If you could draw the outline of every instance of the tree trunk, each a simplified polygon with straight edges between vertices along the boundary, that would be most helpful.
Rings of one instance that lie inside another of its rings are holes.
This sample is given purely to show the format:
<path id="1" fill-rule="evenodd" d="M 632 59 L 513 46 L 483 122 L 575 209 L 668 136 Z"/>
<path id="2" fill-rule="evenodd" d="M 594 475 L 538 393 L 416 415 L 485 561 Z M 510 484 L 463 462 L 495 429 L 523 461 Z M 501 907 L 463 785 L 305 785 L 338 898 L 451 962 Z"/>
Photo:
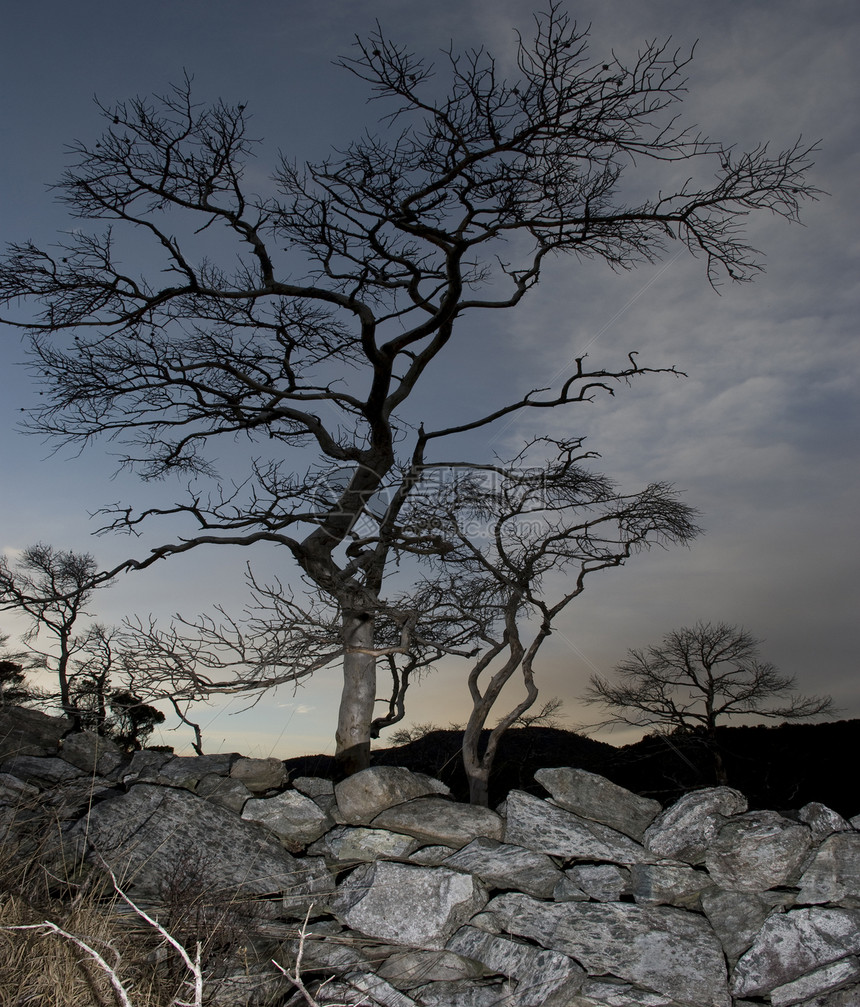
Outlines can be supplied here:
<path id="1" fill-rule="evenodd" d="M 488 785 L 490 768 L 485 759 L 479 756 L 482 729 L 486 719 L 486 712 L 474 709 L 464 732 L 462 744 L 462 754 L 463 764 L 469 787 L 469 804 L 485 807 L 489 805 Z"/>
<path id="2" fill-rule="evenodd" d="M 344 682 L 337 724 L 335 759 L 339 776 L 346 777 L 368 767 L 370 760 L 370 726 L 373 718 L 376 695 L 376 657 L 357 652 L 348 648 L 373 648 L 374 619 L 366 613 L 346 612 L 343 619 L 344 640 L 347 648 L 343 669 Z"/>

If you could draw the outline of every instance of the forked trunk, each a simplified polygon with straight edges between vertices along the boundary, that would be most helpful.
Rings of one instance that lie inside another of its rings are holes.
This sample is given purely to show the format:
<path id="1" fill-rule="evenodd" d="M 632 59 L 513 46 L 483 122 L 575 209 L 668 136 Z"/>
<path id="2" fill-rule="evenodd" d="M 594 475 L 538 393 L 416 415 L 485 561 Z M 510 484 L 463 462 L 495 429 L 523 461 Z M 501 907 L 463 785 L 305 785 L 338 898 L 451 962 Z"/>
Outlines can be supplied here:
<path id="1" fill-rule="evenodd" d="M 368 767 L 370 763 L 370 726 L 373 719 L 376 690 L 376 658 L 351 648 L 371 649 L 373 645 L 374 622 L 372 617 L 364 613 L 349 612 L 344 614 L 343 623 L 344 640 L 347 648 L 343 664 L 344 679 L 336 733 L 336 746 L 335 759 L 339 776 L 346 777 Z"/>

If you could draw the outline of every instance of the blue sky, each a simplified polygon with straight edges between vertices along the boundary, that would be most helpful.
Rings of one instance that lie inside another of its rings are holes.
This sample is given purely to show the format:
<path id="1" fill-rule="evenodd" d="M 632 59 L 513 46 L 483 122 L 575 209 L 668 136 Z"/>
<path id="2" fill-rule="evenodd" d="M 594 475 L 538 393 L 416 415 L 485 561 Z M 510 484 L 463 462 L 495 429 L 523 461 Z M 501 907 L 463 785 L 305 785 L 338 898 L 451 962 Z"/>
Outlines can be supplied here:
<path id="1" fill-rule="evenodd" d="M 860 465 L 858 302 L 858 70 L 860 16 L 853 1 L 769 0 L 715 4 L 690 0 L 590 0 L 568 8 L 581 24 L 591 23 L 595 58 L 613 48 L 629 56 L 645 40 L 670 36 L 683 48 L 699 40 L 682 115 L 715 138 L 749 148 L 765 138 L 781 149 L 799 136 L 823 142 L 812 181 L 831 195 L 805 208 L 803 228 L 769 217 L 750 220 L 751 242 L 766 252 L 767 271 L 752 285 L 710 289 L 701 263 L 672 251 L 662 263 L 619 276 L 600 264 L 558 260 L 520 309 L 472 327 L 426 385 L 415 409 L 457 412 L 466 403 L 495 401 L 505 389 L 544 386 L 587 347 L 592 362 L 609 367 L 635 349 L 650 366 L 677 364 L 687 379 L 649 378 L 609 399 L 550 420 L 553 432 L 586 434 L 605 472 L 631 490 L 651 480 L 673 481 L 702 513 L 706 533 L 692 548 L 643 554 L 592 582 L 551 639 L 538 677 L 543 696 L 560 695 L 571 725 L 593 715 L 576 705 L 592 670 L 607 674 L 629 649 L 655 642 L 668 630 L 701 619 L 736 621 L 764 640 L 763 654 L 807 692 L 831 692 L 846 716 L 860 716 L 857 681 Z M 4 103 L 0 118 L 0 225 L 3 240 L 51 241 L 69 222 L 46 187 L 62 173 L 67 141 L 96 139 L 100 126 L 92 95 L 107 101 L 163 90 L 187 68 L 200 98 L 246 102 L 263 145 L 250 179 L 263 183 L 279 148 L 300 159 L 320 157 L 374 122 L 377 112 L 353 79 L 330 64 L 378 19 L 389 35 L 433 57 L 452 39 L 456 47 L 485 44 L 503 64 L 510 58 L 514 28 L 530 31 L 531 5 L 520 0 L 439 0 L 432 6 L 401 2 L 158 0 L 141 5 L 50 1 L 6 8 L 0 51 Z M 153 528 L 142 541 L 92 536 L 91 512 L 118 499 L 143 503 L 149 493 L 172 495 L 170 486 L 143 487 L 128 475 L 116 476 L 107 444 L 71 458 L 14 431 L 37 391 L 23 369 L 20 337 L 6 326 L 0 332 L 0 550 L 9 554 L 37 540 L 93 553 L 104 567 L 174 536 L 167 527 Z M 98 619 L 118 623 L 126 614 L 193 615 L 219 603 L 238 610 L 244 598 L 241 569 L 248 558 L 288 579 L 291 570 L 281 557 L 222 550 L 181 558 L 123 580 L 97 600 Z M 335 671 L 319 677 L 294 696 L 284 688 L 241 716 L 220 705 L 203 717 L 208 747 L 282 756 L 330 750 L 339 685 Z M 411 721 L 445 723 L 464 719 L 466 692 L 462 669 L 451 666 L 428 678 L 412 694 Z M 495 434 L 487 449 L 509 451 L 524 431 L 514 424 Z M 164 741 L 182 747 L 185 736 L 168 732 Z M 14 621 L 0 615 L 0 628 L 15 631 Z"/>

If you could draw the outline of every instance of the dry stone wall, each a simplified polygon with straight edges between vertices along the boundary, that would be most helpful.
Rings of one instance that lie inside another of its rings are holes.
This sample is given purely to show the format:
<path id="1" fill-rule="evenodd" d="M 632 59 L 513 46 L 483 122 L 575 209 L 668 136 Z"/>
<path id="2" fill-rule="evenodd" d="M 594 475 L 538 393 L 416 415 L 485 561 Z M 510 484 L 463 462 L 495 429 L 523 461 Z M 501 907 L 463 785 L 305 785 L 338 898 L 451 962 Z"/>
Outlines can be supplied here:
<path id="1" fill-rule="evenodd" d="M 546 798 L 514 790 L 496 811 L 453 803 L 444 784 L 402 768 L 376 766 L 337 784 L 309 776 L 287 781 L 282 762 L 229 755 L 183 757 L 147 750 L 126 759 L 112 744 L 89 734 L 65 734 L 61 720 L 0 709 L 0 833 L 11 842 L 47 808 L 59 823 L 58 854 L 108 866 L 132 898 L 156 907 L 169 881 L 184 872 L 214 899 L 247 909 L 247 944 L 260 958 L 256 972 L 225 961 L 209 985 L 213 1005 L 287 1003 L 294 992 L 283 976 L 263 967 L 271 959 L 294 965 L 302 922 L 308 918 L 302 956 L 305 979 L 325 1003 L 415 1007 L 773 1007 L 860 1007 L 860 815 L 849 822 L 821 804 L 810 804 L 791 816 L 748 809 L 743 795 L 727 786 L 691 792 L 667 809 L 585 771 L 564 766 L 536 773 Z"/>

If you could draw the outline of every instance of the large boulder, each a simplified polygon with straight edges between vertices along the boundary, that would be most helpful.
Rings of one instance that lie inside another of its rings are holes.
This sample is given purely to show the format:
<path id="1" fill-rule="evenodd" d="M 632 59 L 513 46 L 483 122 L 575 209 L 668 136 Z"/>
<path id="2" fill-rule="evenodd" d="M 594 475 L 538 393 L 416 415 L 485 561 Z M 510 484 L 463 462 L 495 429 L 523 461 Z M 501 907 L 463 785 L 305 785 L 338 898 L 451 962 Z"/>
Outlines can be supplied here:
<path id="1" fill-rule="evenodd" d="M 275 838 L 256 825 L 244 822 L 228 810 L 200 798 L 188 791 L 149 784 L 137 784 L 125 795 L 98 803 L 72 830 L 72 834 L 85 848 L 91 861 L 107 864 L 121 885 L 158 895 L 185 876 L 183 881 L 219 890 L 225 899 L 238 892 L 266 894 L 289 893 L 301 888 L 307 879 L 307 865 L 291 856 Z"/>
<path id="2" fill-rule="evenodd" d="M 659 815 L 645 833 L 644 844 L 648 850 L 660 857 L 678 860 L 695 865 L 703 862 L 709 847 L 728 817 L 741 814 L 747 810 L 747 799 L 739 792 L 727 787 L 717 787 L 692 792 L 685 795 Z"/>
<path id="3" fill-rule="evenodd" d="M 126 760 L 126 756 L 115 742 L 94 732 L 84 731 L 66 735 L 63 739 L 60 753 L 63 759 L 84 772 L 108 776 L 120 768 Z"/>
<path id="4" fill-rule="evenodd" d="M 51 756 L 56 755 L 60 739 L 71 730 L 72 724 L 69 719 L 62 717 L 53 717 L 39 711 L 21 707 L 2 705 L 0 709 L 0 761 L 16 756 Z"/>
<path id="5" fill-rule="evenodd" d="M 369 825 L 378 815 L 387 809 L 424 796 L 433 795 L 450 795 L 450 790 L 446 785 L 426 775 L 412 772 L 402 767 L 386 766 L 374 766 L 357 773 L 338 783 L 334 790 L 338 808 L 343 824 L 358 825 Z"/>
<path id="6" fill-rule="evenodd" d="M 230 767 L 230 777 L 242 783 L 250 790 L 255 793 L 263 793 L 267 791 L 280 789 L 286 784 L 288 775 L 285 765 L 280 760 L 273 758 L 260 759 L 243 757 L 235 760 Z"/>
<path id="7" fill-rule="evenodd" d="M 442 949 L 455 930 L 469 920 L 486 903 L 486 894 L 474 877 L 444 868 L 429 868 L 383 861 L 360 866 L 341 884 L 331 904 L 334 914 L 343 924 L 373 938 L 419 948 Z"/>
<path id="8" fill-rule="evenodd" d="M 839 832 L 831 835 L 820 846 L 814 858 L 800 879 L 800 889 L 797 900 L 800 904 L 818 904 L 829 903 L 848 908 L 860 908 L 860 832 Z"/>
<path id="9" fill-rule="evenodd" d="M 554 890 L 564 876 L 549 856 L 517 846 L 502 843 L 486 837 L 480 837 L 441 862 L 451 869 L 466 871 L 476 876 L 490 889 L 516 889 L 538 897 L 551 898 Z"/>
<path id="10" fill-rule="evenodd" d="M 568 998 L 579 990 L 585 978 L 585 971 L 569 957 L 556 951 L 538 948 L 512 939 L 491 934 L 471 926 L 466 926 L 456 932 L 446 945 L 449 949 L 483 964 L 488 974 L 501 974 L 516 980 L 516 990 L 512 1002 L 521 1007 L 539 1007 L 548 1003 L 569 1003 Z"/>
<path id="11" fill-rule="evenodd" d="M 860 952 L 860 911 L 835 908 L 810 907 L 771 916 L 765 921 L 749 950 L 740 959 L 733 974 L 732 987 L 734 995 L 742 997 L 762 996 L 824 966 Z"/>
<path id="12" fill-rule="evenodd" d="M 245 803 L 241 815 L 242 820 L 261 823 L 280 838 L 290 850 L 298 852 L 327 832 L 335 824 L 312 799 L 292 789 L 270 798 L 252 798 Z"/>
<path id="13" fill-rule="evenodd" d="M 735 817 L 723 825 L 711 842 L 705 857 L 705 866 L 716 884 L 725 890 L 758 892 L 794 882 L 811 846 L 812 831 L 805 825 L 790 821 L 775 812 L 755 811 Z"/>

